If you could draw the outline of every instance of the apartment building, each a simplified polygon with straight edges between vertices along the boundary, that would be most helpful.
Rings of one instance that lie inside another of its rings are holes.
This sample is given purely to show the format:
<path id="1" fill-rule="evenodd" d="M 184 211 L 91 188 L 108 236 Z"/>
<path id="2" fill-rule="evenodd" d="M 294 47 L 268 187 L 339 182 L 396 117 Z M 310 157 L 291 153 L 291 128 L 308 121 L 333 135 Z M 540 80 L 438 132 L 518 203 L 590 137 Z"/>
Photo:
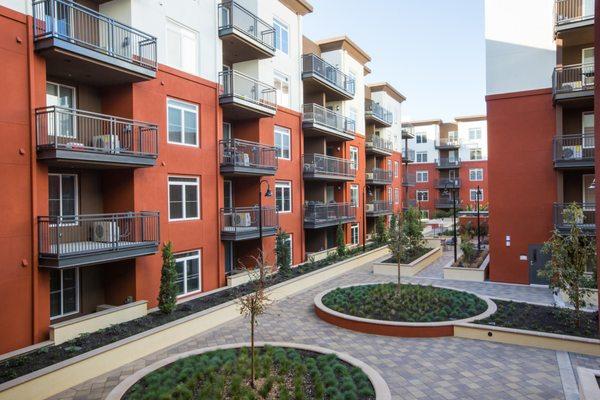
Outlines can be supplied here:
<path id="1" fill-rule="evenodd" d="M 370 132 L 391 141 L 399 131 L 400 105 L 405 99 L 388 84 L 366 85 L 369 56 L 347 37 L 312 43 L 302 35 L 302 18 L 313 10 L 305 0 L 246 0 L 217 2 L 213 0 L 144 1 L 136 0 L 0 0 L 0 59 L 5 69 L 0 85 L 10 100 L 0 111 L 0 125 L 6 133 L 1 183 L 18 195 L 2 195 L 4 210 L 0 246 L 5 256 L 5 273 L 0 281 L 7 311 L 0 316 L 0 326 L 12 333 L 0 339 L 0 354 L 48 339 L 50 326 L 87 316 L 101 310 L 117 310 L 130 302 L 147 301 L 148 307 L 156 307 L 162 263 L 160 251 L 163 244 L 171 241 L 176 260 L 180 301 L 184 301 L 224 286 L 243 266 L 252 267 L 261 249 L 269 263 L 274 263 L 274 238 L 278 227 L 288 233 L 293 265 L 306 261 L 308 255 L 336 246 L 331 233 L 339 223 L 344 225 L 347 244 L 363 244 L 365 169 L 367 165 L 365 137 Z M 373 200 L 390 199 L 400 182 L 394 179 Z M 375 160 L 390 171 L 387 159 L 400 160 L 399 148 Z"/>
<path id="2" fill-rule="evenodd" d="M 489 126 L 489 175 L 492 182 L 490 196 L 493 206 L 490 216 L 490 280 L 528 284 L 545 284 L 538 274 L 548 257 L 540 251 L 542 245 L 550 236 L 553 229 L 568 229 L 563 220 L 564 205 L 575 202 L 583 206 L 584 214 L 581 227 L 591 235 L 596 235 L 596 215 L 594 113 L 594 49 L 594 0 L 535 0 L 525 3 L 510 0 L 502 3 L 486 0 L 487 107 Z M 515 31 L 511 26 L 524 27 Z"/>
<path id="3" fill-rule="evenodd" d="M 439 119 L 416 121 L 404 124 L 410 133 L 404 142 L 404 161 L 406 166 L 403 182 L 405 193 L 404 207 L 418 207 L 426 218 L 433 218 L 437 215 L 449 212 L 454 208 L 453 200 L 456 200 L 456 209 L 476 209 L 478 190 L 480 206 L 487 203 L 487 122 L 485 116 L 466 116 L 457 118 L 452 122 L 445 122 Z"/>

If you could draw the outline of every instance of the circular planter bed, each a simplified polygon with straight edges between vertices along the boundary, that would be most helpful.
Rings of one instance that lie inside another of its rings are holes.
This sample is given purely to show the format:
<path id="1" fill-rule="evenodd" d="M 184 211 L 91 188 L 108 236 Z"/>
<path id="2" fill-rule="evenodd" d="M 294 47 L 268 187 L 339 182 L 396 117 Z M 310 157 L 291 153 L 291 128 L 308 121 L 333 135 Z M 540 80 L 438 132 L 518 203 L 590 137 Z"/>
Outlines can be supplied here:
<path id="1" fill-rule="evenodd" d="M 321 319 L 338 326 L 360 332 L 391 336 L 414 337 L 431 337 L 454 336 L 454 323 L 471 322 L 488 317 L 496 311 L 496 305 L 488 298 L 469 292 L 434 286 L 402 285 L 399 297 L 396 293 L 396 284 L 392 283 L 347 286 L 326 291 L 316 296 L 314 300 L 316 313 Z"/>
<path id="2" fill-rule="evenodd" d="M 250 355 L 249 344 L 238 344 L 200 349 L 168 357 L 137 372 L 123 381 L 108 395 L 107 400 L 170 399 L 290 399 L 334 399 L 391 400 L 391 393 L 383 378 L 373 369 L 361 361 L 344 354 L 313 346 L 284 343 L 256 343 L 256 389 L 250 388 Z"/>

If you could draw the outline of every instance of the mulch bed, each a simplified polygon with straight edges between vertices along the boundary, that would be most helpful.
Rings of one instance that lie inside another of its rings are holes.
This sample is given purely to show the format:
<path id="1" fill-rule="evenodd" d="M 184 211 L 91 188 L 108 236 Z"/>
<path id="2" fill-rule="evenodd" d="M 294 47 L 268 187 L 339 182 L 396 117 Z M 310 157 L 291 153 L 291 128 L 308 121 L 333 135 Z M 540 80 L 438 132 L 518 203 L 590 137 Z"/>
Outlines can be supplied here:
<path id="1" fill-rule="evenodd" d="M 420 247 L 413 251 L 409 251 L 404 254 L 401 260 L 401 264 L 409 264 L 414 261 L 426 254 L 432 250 L 434 250 L 430 248 Z M 397 264 L 396 257 L 392 257 L 382 262 L 385 263 Z"/>
<path id="2" fill-rule="evenodd" d="M 464 260 L 464 256 L 461 256 L 456 262 L 452 264 L 452 267 L 463 268 L 469 268 L 476 269 L 480 267 L 485 259 L 490 252 L 487 250 L 477 250 L 472 262 L 467 264 Z"/>
<path id="3" fill-rule="evenodd" d="M 238 298 L 252 292 L 255 286 L 251 283 L 225 290 L 180 304 L 172 314 L 164 314 L 159 311 L 150 313 L 146 316 L 130 321 L 114 325 L 92 333 L 81 335 L 77 338 L 57 346 L 49 346 L 0 362 L 0 384 L 32 372 L 121 340 L 185 317 L 211 308 Z M 340 261 L 362 254 L 362 246 L 348 252 L 346 256 L 342 258 L 335 256 L 319 261 L 306 263 L 292 269 L 289 275 L 285 276 L 279 273 L 269 276 L 267 286 L 272 286 L 326 267 Z M 373 250 L 381 246 L 371 244 L 366 246 L 366 251 Z"/>

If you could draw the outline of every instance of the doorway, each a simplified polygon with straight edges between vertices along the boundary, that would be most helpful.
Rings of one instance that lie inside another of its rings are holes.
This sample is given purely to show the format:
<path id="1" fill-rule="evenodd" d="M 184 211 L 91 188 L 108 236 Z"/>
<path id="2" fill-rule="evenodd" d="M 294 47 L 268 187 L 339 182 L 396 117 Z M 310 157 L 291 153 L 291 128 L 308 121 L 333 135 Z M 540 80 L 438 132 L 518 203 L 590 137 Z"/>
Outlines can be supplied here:
<path id="1" fill-rule="evenodd" d="M 529 283 L 533 285 L 547 285 L 548 281 L 543 277 L 539 277 L 539 271 L 541 271 L 549 260 L 550 258 L 549 254 L 542 252 L 543 244 L 534 244 L 528 246 L 529 273 Z"/>

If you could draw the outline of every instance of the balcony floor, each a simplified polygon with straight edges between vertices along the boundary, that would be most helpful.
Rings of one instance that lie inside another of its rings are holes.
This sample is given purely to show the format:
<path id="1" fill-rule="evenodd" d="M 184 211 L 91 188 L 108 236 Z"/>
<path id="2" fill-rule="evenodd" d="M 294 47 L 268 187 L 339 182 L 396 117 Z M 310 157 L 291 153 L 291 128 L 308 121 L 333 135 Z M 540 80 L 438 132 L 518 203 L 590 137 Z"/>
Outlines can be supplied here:
<path id="1" fill-rule="evenodd" d="M 241 62 L 253 60 L 259 60 L 271 58 L 275 56 L 275 50 L 264 44 L 247 34 L 234 27 L 226 27 L 219 30 L 219 37 L 221 38 L 223 47 L 223 56 L 226 64 L 229 65 Z"/>
<path id="2" fill-rule="evenodd" d="M 390 210 L 383 210 L 381 211 L 370 211 L 372 212 L 367 211 L 366 214 L 367 217 L 376 217 L 388 215 L 392 215 L 394 211 Z"/>
<path id="3" fill-rule="evenodd" d="M 220 171 L 222 175 L 235 177 L 236 176 L 242 177 L 247 176 L 274 176 L 278 168 L 260 167 L 249 166 L 231 165 L 220 165 Z"/>
<path id="4" fill-rule="evenodd" d="M 35 50 L 46 58 L 46 75 L 98 86 L 104 86 L 145 81 L 156 77 L 156 71 L 147 67 L 126 61 L 110 55 L 55 37 L 35 40 Z"/>
<path id="5" fill-rule="evenodd" d="M 304 229 L 317 229 L 329 227 L 352 222 L 355 222 L 356 217 L 352 216 L 353 217 L 331 218 L 332 219 L 306 220 L 304 222 Z"/>
<path id="6" fill-rule="evenodd" d="M 259 239 L 259 229 L 256 227 L 223 227 L 221 230 L 221 240 L 226 241 L 242 241 L 255 239 Z M 277 231 L 277 227 L 263 227 L 262 237 L 268 237 L 276 235 Z"/>
<path id="7" fill-rule="evenodd" d="M 393 150 L 387 150 L 372 146 L 371 146 L 367 144 L 365 147 L 365 153 L 367 154 L 371 154 L 385 156 L 390 156 L 393 154 Z"/>
<path id="8" fill-rule="evenodd" d="M 271 117 L 275 116 L 277 110 L 275 104 L 259 103 L 248 100 L 240 96 L 232 95 L 224 95 L 220 97 L 220 105 L 222 106 L 224 119 L 233 121 L 238 120 L 244 120 Z"/>
<path id="9" fill-rule="evenodd" d="M 371 113 L 367 112 L 365 112 L 365 122 L 368 123 L 374 124 L 376 127 L 381 128 L 390 127 L 393 125 L 392 124 L 382 119 Z"/>
<path id="10" fill-rule="evenodd" d="M 333 182 L 348 181 L 352 181 L 356 178 L 354 176 L 340 175 L 331 174 L 315 172 L 305 171 L 303 175 L 305 181 L 329 181 Z"/>
<path id="11" fill-rule="evenodd" d="M 341 131 L 319 123 L 311 121 L 306 121 L 302 123 L 304 135 L 307 137 L 316 137 L 325 136 L 327 140 L 332 141 L 338 141 L 342 140 L 346 141 L 350 141 L 355 139 L 355 134 L 344 131 Z"/>
<path id="12" fill-rule="evenodd" d="M 42 160 L 51 165 L 102 169 L 109 168 L 121 168 L 150 167 L 155 165 L 156 161 L 156 157 L 150 156 L 138 156 L 130 154 L 107 153 L 84 151 L 63 149 L 59 149 L 50 147 L 39 147 L 37 154 L 38 160 Z"/>
<path id="13" fill-rule="evenodd" d="M 354 98 L 354 94 L 350 93 L 339 87 L 323 77 L 311 71 L 301 73 L 304 84 L 304 91 L 306 94 L 315 93 L 325 93 L 328 101 L 338 101 L 351 100 Z"/>

